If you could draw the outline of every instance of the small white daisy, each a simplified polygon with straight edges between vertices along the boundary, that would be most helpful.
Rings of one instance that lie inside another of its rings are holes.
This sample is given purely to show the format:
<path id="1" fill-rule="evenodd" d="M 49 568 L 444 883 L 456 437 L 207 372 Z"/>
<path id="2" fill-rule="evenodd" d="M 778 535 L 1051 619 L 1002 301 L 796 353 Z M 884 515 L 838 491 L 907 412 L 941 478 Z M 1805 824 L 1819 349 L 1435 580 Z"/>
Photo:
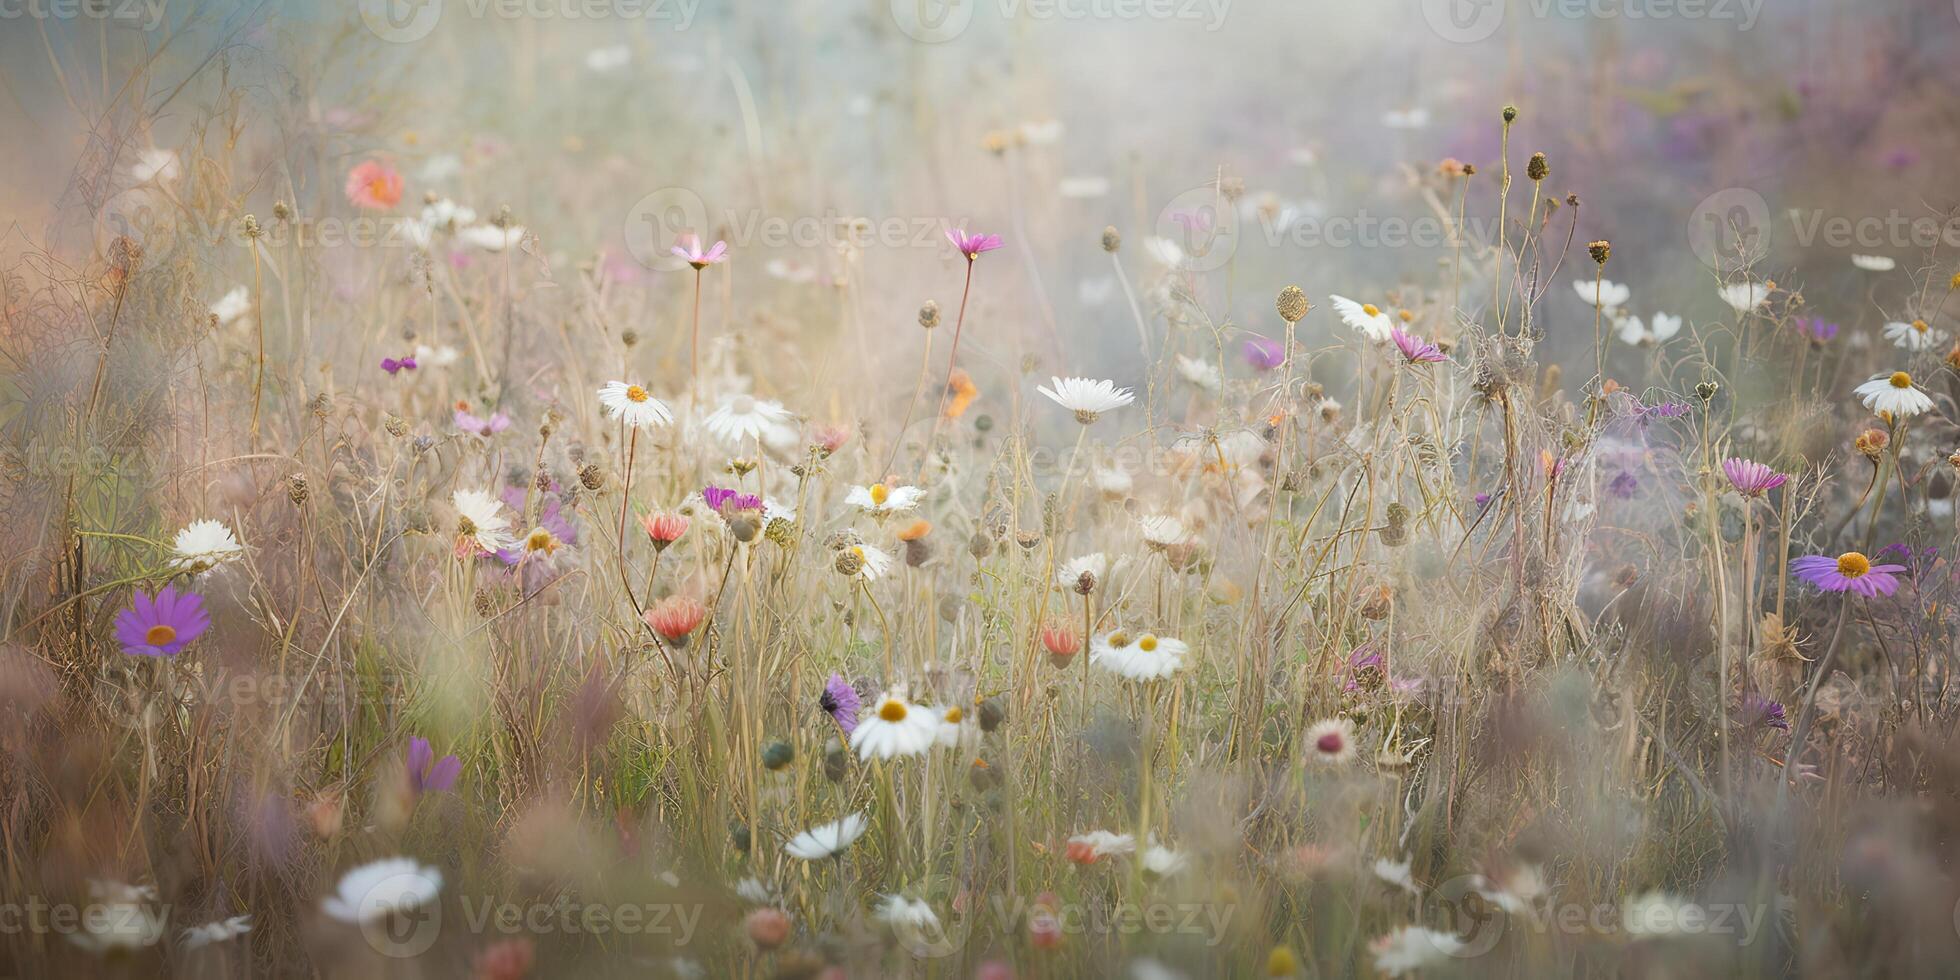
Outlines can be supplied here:
<path id="1" fill-rule="evenodd" d="M 251 308 L 248 290 L 243 286 L 238 286 L 229 291 L 219 300 L 210 307 L 210 313 L 217 318 L 220 325 L 229 325 L 247 314 Z"/>
<path id="2" fill-rule="evenodd" d="M 458 530 L 461 535 L 473 539 L 481 550 L 492 553 L 515 546 L 515 541 L 510 531 L 510 520 L 504 515 L 502 502 L 488 492 L 471 489 L 453 491 L 452 501 L 459 514 Z"/>
<path id="3" fill-rule="evenodd" d="M 1574 290 L 1585 303 L 1597 306 L 1604 310 L 1614 310 L 1625 306 L 1630 299 L 1630 289 L 1627 285 L 1603 279 L 1597 281 L 1581 279 L 1573 282 Z"/>
<path id="4" fill-rule="evenodd" d="M 863 813 L 852 813 L 835 822 L 811 828 L 795 836 L 784 846 L 785 854 L 802 860 L 811 861 L 832 857 L 849 848 L 865 831 L 868 825 L 866 817 Z"/>
<path id="5" fill-rule="evenodd" d="M 1355 755 L 1353 723 L 1345 717 L 1321 720 L 1309 728 L 1304 739 L 1309 758 L 1319 763 L 1330 765 L 1337 765 L 1349 762 Z"/>
<path id="6" fill-rule="evenodd" d="M 1944 332 L 1934 328 L 1923 319 L 1916 319 L 1910 322 L 1894 321 L 1887 324 L 1884 329 L 1885 336 L 1896 346 L 1904 350 L 1916 352 L 1927 350 L 1943 344 L 1947 338 Z"/>
<path id="7" fill-rule="evenodd" d="M 1850 258 L 1853 265 L 1858 269 L 1877 272 L 1888 272 L 1896 268 L 1895 260 L 1887 256 L 1853 254 Z"/>
<path id="8" fill-rule="evenodd" d="M 786 421 L 792 416 L 779 402 L 761 399 L 747 394 L 739 394 L 723 400 L 717 409 L 703 420 L 703 425 L 712 433 L 725 441 L 735 443 L 758 439 L 771 427 Z"/>
<path id="9" fill-rule="evenodd" d="M 394 913 L 419 908 L 435 900 L 443 882 L 442 872 L 435 867 L 422 865 L 412 858 L 399 857 L 380 860 L 351 869 L 341 876 L 335 893 L 322 901 L 322 911 L 330 917 L 349 924 L 378 921 Z"/>
<path id="10" fill-rule="evenodd" d="M 756 905 L 772 905 L 777 899 L 775 892 L 758 878 L 752 876 L 742 879 L 735 887 L 736 895 L 744 901 Z"/>
<path id="11" fill-rule="evenodd" d="M 889 486 L 880 482 L 867 486 L 858 485 L 852 487 L 847 496 L 846 502 L 867 512 L 881 515 L 910 510 L 917 506 L 924 493 L 923 489 L 915 486 Z"/>
<path id="12" fill-rule="evenodd" d="M 1128 471 L 1120 467 L 1109 467 L 1095 466 L 1090 473 L 1090 481 L 1104 497 L 1118 498 L 1130 493 L 1134 486 L 1134 479 Z"/>
<path id="13" fill-rule="evenodd" d="M 1383 881 L 1414 894 L 1420 894 L 1420 888 L 1412 877 L 1412 862 L 1406 858 L 1398 861 L 1385 858 L 1377 858 L 1372 867 L 1374 874 Z"/>
<path id="14" fill-rule="evenodd" d="M 448 345 L 433 347 L 426 345 L 419 345 L 414 349 L 418 367 L 445 368 L 453 365 L 460 359 L 460 353 L 455 347 Z"/>
<path id="15" fill-rule="evenodd" d="M 1133 854 L 1136 848 L 1134 835 L 1120 834 L 1102 830 L 1096 830 L 1070 837 L 1068 852 L 1070 859 L 1080 863 L 1091 863 L 1104 857 Z"/>
<path id="16" fill-rule="evenodd" d="M 943 748 L 961 748 L 970 749 L 976 746 L 980 738 L 979 727 L 960 705 L 950 705 L 933 709 L 940 719 L 936 732 L 937 745 Z"/>
<path id="17" fill-rule="evenodd" d="M 1039 392 L 1058 404 L 1074 413 L 1077 421 L 1084 425 L 1093 424 L 1102 414 L 1130 404 L 1134 401 L 1134 392 L 1128 388 L 1118 388 L 1112 381 L 1073 377 L 1067 378 L 1053 377 L 1053 387 L 1036 386 Z"/>
<path id="18" fill-rule="evenodd" d="M 1160 550 L 1185 544 L 1190 540 L 1190 534 L 1179 519 L 1169 515 L 1152 515 L 1137 520 L 1139 530 L 1145 542 L 1152 547 Z"/>
<path id="19" fill-rule="evenodd" d="M 621 381 L 611 381 L 598 390 L 598 396 L 610 418 L 621 420 L 630 428 L 643 428 L 668 425 L 672 420 L 672 414 L 668 407 L 642 386 Z"/>
<path id="20" fill-rule="evenodd" d="M 1693 903 L 1674 895 L 1658 891 L 1644 893 L 1625 901 L 1622 907 L 1622 924 L 1627 934 L 1640 938 L 1664 936 L 1678 933 L 1691 923 L 1705 922 L 1707 913 Z"/>
<path id="21" fill-rule="evenodd" d="M 243 548 L 229 528 L 219 520 L 196 520 L 176 533 L 173 547 L 175 568 L 195 574 L 209 570 L 223 563 L 235 560 L 243 556 Z"/>
<path id="22" fill-rule="evenodd" d="M 1615 324 L 1621 341 L 1634 346 L 1657 345 L 1666 341 L 1679 332 L 1683 322 L 1681 317 L 1657 312 L 1652 318 L 1651 327 L 1643 323 L 1639 317 L 1630 315 L 1621 317 Z"/>
<path id="23" fill-rule="evenodd" d="M 1189 648 L 1184 642 L 1152 633 L 1131 634 L 1121 629 L 1095 638 L 1091 645 L 1091 662 L 1125 679 L 1135 681 L 1153 681 L 1169 677 L 1183 666 L 1183 658 Z"/>
<path id="24" fill-rule="evenodd" d="M 516 246 L 522 241 L 526 233 L 523 227 L 515 225 L 503 227 L 487 224 L 475 224 L 460 229 L 457 233 L 457 240 L 465 245 L 493 252 L 501 252 Z"/>
<path id="25" fill-rule="evenodd" d="M 1405 926 L 1371 941 L 1370 946 L 1376 969 L 1388 976 L 1397 977 L 1409 974 L 1443 962 L 1457 955 L 1464 947 L 1463 941 L 1453 934 L 1418 926 Z"/>
<path id="26" fill-rule="evenodd" d="M 859 561 L 858 576 L 867 582 L 875 581 L 882 577 L 890 568 L 893 560 L 891 554 L 877 547 L 867 544 L 858 543 L 849 546 L 845 549 L 856 555 Z"/>
<path id="27" fill-rule="evenodd" d="M 1180 376 L 1186 381 L 1203 390 L 1216 392 L 1222 388 L 1222 380 L 1218 366 L 1213 362 L 1180 354 L 1176 358 L 1176 368 Z"/>
<path id="28" fill-rule="evenodd" d="M 251 914 L 232 917 L 189 928 L 181 933 L 181 942 L 186 949 L 193 950 L 215 943 L 225 942 L 250 932 L 252 927 Z"/>
<path id="29" fill-rule="evenodd" d="M 1724 285 L 1718 289 L 1718 295 L 1721 300 L 1738 312 L 1745 313 L 1760 307 L 1767 301 L 1769 293 L 1768 287 L 1762 283 L 1745 281 Z"/>
<path id="30" fill-rule="evenodd" d="M 1903 370 L 1887 374 L 1880 374 L 1855 388 L 1854 392 L 1871 412 L 1888 414 L 1897 419 L 1909 418 L 1930 410 L 1935 406 L 1933 400 L 1916 387 L 1910 375 Z"/>
<path id="31" fill-rule="evenodd" d="M 927 930 L 939 928 L 940 920 L 924 900 L 909 899 L 899 894 L 883 895 L 874 913 L 878 921 L 894 927 Z"/>
<path id="32" fill-rule="evenodd" d="M 884 759 L 921 754 L 936 744 L 943 715 L 924 706 L 909 703 L 895 693 L 888 692 L 858 722 L 849 739 L 861 760 Z"/>
<path id="33" fill-rule="evenodd" d="M 1143 852 L 1141 858 L 1142 867 L 1146 872 L 1159 877 L 1167 877 L 1180 873 L 1189 866 L 1188 856 L 1160 845 L 1153 837 Z"/>
<path id="34" fill-rule="evenodd" d="M 1099 585 L 1106 579 L 1109 569 L 1109 563 L 1105 553 L 1097 552 L 1077 557 L 1063 564 L 1057 571 L 1057 582 L 1064 590 L 1073 590 L 1078 587 L 1085 573 L 1092 576 L 1092 584 Z"/>
<path id="35" fill-rule="evenodd" d="M 1336 313 L 1347 326 L 1358 331 L 1369 341 L 1386 343 L 1392 341 L 1394 325 L 1390 317 L 1373 304 L 1366 304 L 1338 295 L 1330 295 L 1330 301 Z"/>

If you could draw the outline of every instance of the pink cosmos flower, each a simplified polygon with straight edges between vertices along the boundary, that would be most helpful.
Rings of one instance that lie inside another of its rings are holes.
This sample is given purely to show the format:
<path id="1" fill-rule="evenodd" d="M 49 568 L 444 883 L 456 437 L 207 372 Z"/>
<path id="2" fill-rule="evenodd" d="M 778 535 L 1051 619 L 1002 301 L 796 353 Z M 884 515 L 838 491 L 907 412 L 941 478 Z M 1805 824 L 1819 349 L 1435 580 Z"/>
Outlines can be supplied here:
<path id="1" fill-rule="evenodd" d="M 991 234 L 969 234 L 963 229 L 948 229 L 945 235 L 970 262 L 975 261 L 981 253 L 998 249 L 1004 246 L 1000 236 Z"/>
<path id="2" fill-rule="evenodd" d="M 1425 342 L 1422 338 L 1406 333 L 1399 328 L 1391 326 L 1391 339 L 1410 364 L 1445 362 L 1447 358 L 1436 345 Z"/>
<path id="3" fill-rule="evenodd" d="M 1722 464 L 1722 470 L 1736 491 L 1745 497 L 1757 497 L 1784 484 L 1787 480 L 1787 476 L 1774 471 L 1765 464 L 1740 458 L 1728 458 Z"/>
<path id="4" fill-rule="evenodd" d="M 726 241 L 718 241 L 707 251 L 702 251 L 699 238 L 690 232 L 679 237 L 678 242 L 671 250 L 673 254 L 682 258 L 697 270 L 724 260 L 727 252 Z"/>
<path id="5" fill-rule="evenodd" d="M 1800 578 L 1826 591 L 1835 592 L 1853 591 L 1868 598 L 1894 594 L 1899 584 L 1897 573 L 1906 571 L 1906 567 L 1898 564 L 1874 565 L 1868 557 L 1852 550 L 1835 557 L 1817 555 L 1795 558 L 1790 564 L 1791 571 Z"/>
<path id="6" fill-rule="evenodd" d="M 374 160 L 368 160 L 356 166 L 349 172 L 345 187 L 345 193 L 350 202 L 361 208 L 376 210 L 385 210 L 394 207 L 400 200 L 403 194 L 403 181 L 399 173 L 387 164 Z"/>
<path id="7" fill-rule="evenodd" d="M 507 413 L 495 412 L 487 419 L 479 417 L 459 406 L 454 415 L 454 422 L 460 430 L 486 438 L 509 428 L 512 422 Z"/>

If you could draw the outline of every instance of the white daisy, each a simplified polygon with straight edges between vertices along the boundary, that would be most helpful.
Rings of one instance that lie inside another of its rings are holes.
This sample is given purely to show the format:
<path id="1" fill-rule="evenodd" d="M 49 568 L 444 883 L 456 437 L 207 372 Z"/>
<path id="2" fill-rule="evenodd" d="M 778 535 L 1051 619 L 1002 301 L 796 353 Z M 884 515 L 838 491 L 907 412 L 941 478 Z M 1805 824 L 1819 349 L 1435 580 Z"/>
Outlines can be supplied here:
<path id="1" fill-rule="evenodd" d="M 1394 326 L 1389 316 L 1373 304 L 1364 304 L 1339 295 L 1330 295 L 1330 301 L 1336 313 L 1347 326 L 1361 332 L 1366 339 L 1377 342 L 1391 342 Z"/>
<path id="2" fill-rule="evenodd" d="M 861 760 L 884 759 L 921 754 L 936 744 L 943 716 L 922 705 L 910 704 L 895 693 L 887 693 L 877 701 L 877 706 L 861 717 L 849 739 Z"/>
<path id="3" fill-rule="evenodd" d="M 1463 949 L 1465 943 L 1453 934 L 1418 926 L 1405 926 L 1370 942 L 1376 969 L 1389 976 L 1402 976 L 1439 963 L 1455 955 Z"/>
<path id="4" fill-rule="evenodd" d="M 620 44 L 592 49 L 586 54 L 584 61 L 587 68 L 596 73 L 610 73 L 626 67 L 630 61 L 631 52 L 627 45 Z"/>
<path id="5" fill-rule="evenodd" d="M 215 943 L 225 942 L 250 932 L 252 927 L 251 915 L 247 914 L 211 922 L 184 930 L 181 935 L 181 942 L 186 949 L 193 950 Z"/>
<path id="6" fill-rule="evenodd" d="M 1091 469 L 1090 481 L 1100 493 L 1107 497 L 1122 497 L 1133 490 L 1134 480 L 1130 473 L 1121 467 L 1107 467 L 1097 466 Z"/>
<path id="7" fill-rule="evenodd" d="M 883 896 L 874 913 L 879 921 L 894 927 L 930 930 L 938 928 L 941 922 L 926 902 L 918 899 L 909 899 L 901 895 L 889 894 Z"/>
<path id="8" fill-rule="evenodd" d="M 796 519 L 796 513 L 793 507 L 773 499 L 764 497 L 763 518 L 765 524 L 780 520 L 793 523 Z"/>
<path id="9" fill-rule="evenodd" d="M 469 246 L 492 252 L 500 252 L 518 245 L 527 233 L 522 226 L 514 225 L 503 227 L 487 224 L 474 224 L 460 229 L 457 233 L 458 241 Z"/>
<path id="10" fill-rule="evenodd" d="M 1204 390 L 1217 392 L 1223 384 L 1218 366 L 1213 362 L 1200 358 L 1189 357 L 1181 354 L 1176 356 L 1176 368 L 1180 376 L 1186 381 Z"/>
<path id="11" fill-rule="evenodd" d="M 875 581 L 882 577 L 890 568 L 893 560 L 890 553 L 869 544 L 858 543 L 849 546 L 845 549 L 855 555 L 859 561 L 858 576 L 867 582 Z"/>
<path id="12" fill-rule="evenodd" d="M 1652 317 L 1651 328 L 1637 316 L 1627 315 L 1618 319 L 1615 324 L 1621 341 L 1634 346 L 1657 345 L 1666 341 L 1679 332 L 1683 322 L 1681 317 L 1656 312 Z"/>
<path id="13" fill-rule="evenodd" d="M 220 325 L 229 325 L 248 313 L 251 307 L 248 290 L 243 286 L 238 286 L 229 291 L 219 300 L 210 307 L 210 313 L 217 318 Z"/>
<path id="14" fill-rule="evenodd" d="M 1038 391 L 1058 404 L 1074 413 L 1077 421 L 1084 425 L 1093 424 L 1103 413 L 1128 405 L 1134 401 L 1134 392 L 1128 388 L 1119 388 L 1111 381 L 1074 377 L 1066 378 L 1052 377 L 1053 388 L 1037 386 Z"/>
<path id="15" fill-rule="evenodd" d="M 462 535 L 473 539 L 481 550 L 492 553 L 515 546 L 515 541 L 510 531 L 510 522 L 503 512 L 503 505 L 496 497 L 485 491 L 468 489 L 453 491 L 452 502 L 459 513 L 458 532 Z"/>
<path id="16" fill-rule="evenodd" d="M 179 530 L 172 548 L 175 554 L 174 564 L 178 569 L 195 573 L 202 572 L 243 556 L 243 549 L 231 530 L 219 520 L 197 520 Z"/>
<path id="17" fill-rule="evenodd" d="M 1102 830 L 1097 830 L 1069 837 L 1071 859 L 1085 864 L 1104 857 L 1133 854 L 1136 848 L 1134 835 L 1120 834 Z"/>
<path id="18" fill-rule="evenodd" d="M 1871 412 L 1888 414 L 1897 419 L 1909 418 L 1930 410 L 1935 406 L 1933 400 L 1915 386 L 1912 377 L 1905 371 L 1897 371 L 1890 374 L 1880 374 L 1855 388 L 1854 392 Z"/>
<path id="19" fill-rule="evenodd" d="M 1188 645 L 1178 640 L 1149 633 L 1132 635 L 1120 629 L 1094 639 L 1091 645 L 1091 662 L 1125 679 L 1135 681 L 1151 681 L 1167 678 L 1182 667 L 1184 654 L 1188 652 Z"/>
<path id="20" fill-rule="evenodd" d="M 455 364 L 461 356 L 455 347 L 448 345 L 433 347 L 426 345 L 419 345 L 414 349 L 418 367 L 444 368 Z"/>
<path id="21" fill-rule="evenodd" d="M 421 220 L 432 229 L 448 231 L 474 224 L 477 216 L 475 210 L 446 198 L 441 198 L 424 206 L 421 211 Z"/>
<path id="22" fill-rule="evenodd" d="M 735 891 L 738 897 L 751 904 L 760 905 L 773 904 L 776 900 L 776 892 L 757 878 L 752 876 L 743 879 L 736 884 Z"/>
<path id="23" fill-rule="evenodd" d="M 1072 590 L 1077 588 L 1085 573 L 1092 577 L 1092 584 L 1099 585 L 1105 580 L 1108 574 L 1109 565 L 1106 555 L 1100 551 L 1075 558 L 1063 564 L 1057 571 L 1057 582 L 1064 590 Z"/>
<path id="24" fill-rule="evenodd" d="M 1179 519 L 1169 515 L 1152 515 L 1137 520 L 1139 530 L 1145 542 L 1152 547 L 1160 550 L 1181 545 L 1190 540 L 1190 534 Z"/>
<path id="25" fill-rule="evenodd" d="M 1657 937 L 1681 932 L 1689 923 L 1706 922 L 1706 910 L 1677 896 L 1655 890 L 1629 899 L 1622 905 L 1622 924 L 1628 934 L 1637 937 Z"/>
<path id="26" fill-rule="evenodd" d="M 1332 765 L 1343 764 L 1351 760 L 1355 753 L 1353 723 L 1347 718 L 1335 718 L 1320 721 L 1311 726 L 1305 734 L 1304 742 L 1310 759 L 1323 764 Z"/>
<path id="27" fill-rule="evenodd" d="M 712 433 L 727 442 L 741 442 L 760 438 L 769 427 L 785 422 L 792 416 L 779 402 L 761 399 L 747 394 L 739 394 L 724 400 L 717 409 L 703 420 L 703 425 Z"/>
<path id="28" fill-rule="evenodd" d="M 141 151 L 130 169 L 131 176 L 139 184 L 147 183 L 153 180 L 162 183 L 173 181 L 180 175 L 178 155 L 172 150 L 161 148 L 151 148 Z"/>
<path id="29" fill-rule="evenodd" d="M 1141 863 L 1144 871 L 1159 877 L 1166 877 L 1180 873 L 1188 867 L 1189 861 L 1187 856 L 1159 844 L 1153 837 L 1141 855 Z"/>
<path id="30" fill-rule="evenodd" d="M 1173 240 L 1161 237 L 1152 236 L 1144 239 L 1145 251 L 1168 269 L 1176 270 L 1184 264 L 1186 257 L 1184 250 Z"/>
<path id="31" fill-rule="evenodd" d="M 1899 348 L 1914 352 L 1923 351 L 1943 344 L 1947 339 L 1944 332 L 1933 328 L 1923 319 L 1916 319 L 1910 322 L 1896 321 L 1888 323 L 1883 330 L 1886 338 Z"/>
<path id="32" fill-rule="evenodd" d="M 672 420 L 672 414 L 668 407 L 642 386 L 621 381 L 613 381 L 605 384 L 597 393 L 610 418 L 619 419 L 631 428 L 644 428 L 668 425 Z"/>
<path id="33" fill-rule="evenodd" d="M 1407 858 L 1397 861 L 1379 857 L 1374 863 L 1372 869 L 1376 876 L 1386 882 L 1411 893 L 1419 893 L 1420 889 L 1413 879 L 1411 867 L 1413 863 Z"/>
<path id="34" fill-rule="evenodd" d="M 1769 293 L 1768 287 L 1762 283 L 1744 281 L 1725 285 L 1718 289 L 1719 298 L 1738 312 L 1746 313 L 1764 304 L 1767 300 Z"/>
<path id="35" fill-rule="evenodd" d="M 443 882 L 442 872 L 435 867 L 422 865 L 412 858 L 400 857 L 380 860 L 351 869 L 342 875 L 335 893 L 322 901 L 322 909 L 325 914 L 339 921 L 351 924 L 377 921 L 395 913 L 421 907 L 435 900 Z"/>
<path id="36" fill-rule="evenodd" d="M 940 719 L 936 731 L 936 745 L 945 748 L 972 748 L 979 742 L 980 732 L 978 725 L 968 716 L 963 708 L 957 705 L 933 708 Z"/>
<path id="37" fill-rule="evenodd" d="M 914 486 L 888 486 L 882 483 L 876 483 L 868 486 L 856 485 L 848 493 L 846 502 L 867 512 L 881 515 L 909 510 L 916 507 L 924 492 L 921 488 Z"/>
<path id="38" fill-rule="evenodd" d="M 1574 289 L 1583 301 L 1590 305 L 1595 305 L 1605 310 L 1611 310 L 1623 307 L 1630 299 L 1630 286 L 1603 279 L 1597 281 L 1581 279 L 1573 282 Z"/>
<path id="39" fill-rule="evenodd" d="M 1854 254 L 1850 257 L 1852 263 L 1856 268 L 1867 271 L 1882 272 L 1891 271 L 1896 268 L 1896 261 L 1890 257 L 1874 255 Z"/>
<path id="40" fill-rule="evenodd" d="M 811 828 L 795 836 L 784 847 L 785 854 L 802 860 L 811 861 L 832 857 L 849 848 L 865 831 L 868 825 L 865 813 L 853 813 L 835 822 Z"/>

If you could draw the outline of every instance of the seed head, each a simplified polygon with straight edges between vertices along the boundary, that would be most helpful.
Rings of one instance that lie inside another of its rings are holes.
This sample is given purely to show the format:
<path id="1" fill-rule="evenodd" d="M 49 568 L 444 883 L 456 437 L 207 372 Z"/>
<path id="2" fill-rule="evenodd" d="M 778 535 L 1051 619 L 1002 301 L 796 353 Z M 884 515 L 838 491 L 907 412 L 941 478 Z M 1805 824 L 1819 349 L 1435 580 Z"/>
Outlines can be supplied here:
<path id="1" fill-rule="evenodd" d="M 1287 285 L 1279 294 L 1276 301 L 1276 308 L 1282 319 L 1289 323 L 1296 323 L 1310 311 L 1312 305 L 1302 290 L 1297 285 Z"/>
<path id="2" fill-rule="evenodd" d="M 1537 152 L 1532 155 L 1527 164 L 1526 173 L 1528 178 L 1535 182 L 1544 180 L 1549 174 L 1549 164 L 1546 154 L 1542 152 Z"/>
<path id="3" fill-rule="evenodd" d="M 1505 105 L 1502 110 L 1502 118 L 1504 123 L 1509 124 L 1514 122 L 1518 116 L 1519 111 L 1515 105 Z"/>
<path id="4" fill-rule="evenodd" d="M 1589 253 L 1596 264 L 1603 266 L 1610 259 L 1611 245 L 1609 241 L 1603 239 L 1590 242 L 1587 247 Z"/>
<path id="5" fill-rule="evenodd" d="M 1114 253 L 1120 249 L 1121 243 L 1121 235 L 1113 225 L 1105 227 L 1101 236 L 1101 246 L 1105 252 Z M 1960 281 L 1960 274 L 1956 274 L 1956 279 Z"/>

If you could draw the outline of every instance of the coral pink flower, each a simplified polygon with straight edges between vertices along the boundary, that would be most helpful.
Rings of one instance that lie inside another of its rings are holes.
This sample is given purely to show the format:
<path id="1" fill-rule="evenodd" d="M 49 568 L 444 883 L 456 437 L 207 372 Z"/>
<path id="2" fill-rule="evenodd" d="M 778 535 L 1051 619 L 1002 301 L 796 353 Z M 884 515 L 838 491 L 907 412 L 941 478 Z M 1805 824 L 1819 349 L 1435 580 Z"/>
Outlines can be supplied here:
<path id="1" fill-rule="evenodd" d="M 398 172 L 386 164 L 375 160 L 368 160 L 354 167 L 349 173 L 345 187 L 345 193 L 350 202 L 359 207 L 376 210 L 384 210 L 394 207 L 400 200 L 403 194 L 403 181 Z"/>
<path id="2" fill-rule="evenodd" d="M 813 445 L 822 451 L 823 455 L 828 456 L 834 453 L 848 441 L 850 433 L 847 427 L 835 425 L 827 425 L 817 428 L 813 433 Z"/>
<path id="3" fill-rule="evenodd" d="M 657 550 L 663 550 L 686 532 L 690 524 L 689 518 L 679 513 L 663 512 L 643 515 L 640 522 Z"/>
<path id="4" fill-rule="evenodd" d="M 660 636 L 667 641 L 679 644 L 691 634 L 704 618 L 706 610 L 700 602 L 686 596 L 674 595 L 661 600 L 647 609 L 644 615 L 645 622 Z"/>
<path id="5" fill-rule="evenodd" d="M 1065 665 L 1080 649 L 1081 643 L 1079 637 L 1066 627 L 1050 626 L 1042 630 L 1042 642 L 1050 654 L 1052 659 L 1058 666 Z"/>

